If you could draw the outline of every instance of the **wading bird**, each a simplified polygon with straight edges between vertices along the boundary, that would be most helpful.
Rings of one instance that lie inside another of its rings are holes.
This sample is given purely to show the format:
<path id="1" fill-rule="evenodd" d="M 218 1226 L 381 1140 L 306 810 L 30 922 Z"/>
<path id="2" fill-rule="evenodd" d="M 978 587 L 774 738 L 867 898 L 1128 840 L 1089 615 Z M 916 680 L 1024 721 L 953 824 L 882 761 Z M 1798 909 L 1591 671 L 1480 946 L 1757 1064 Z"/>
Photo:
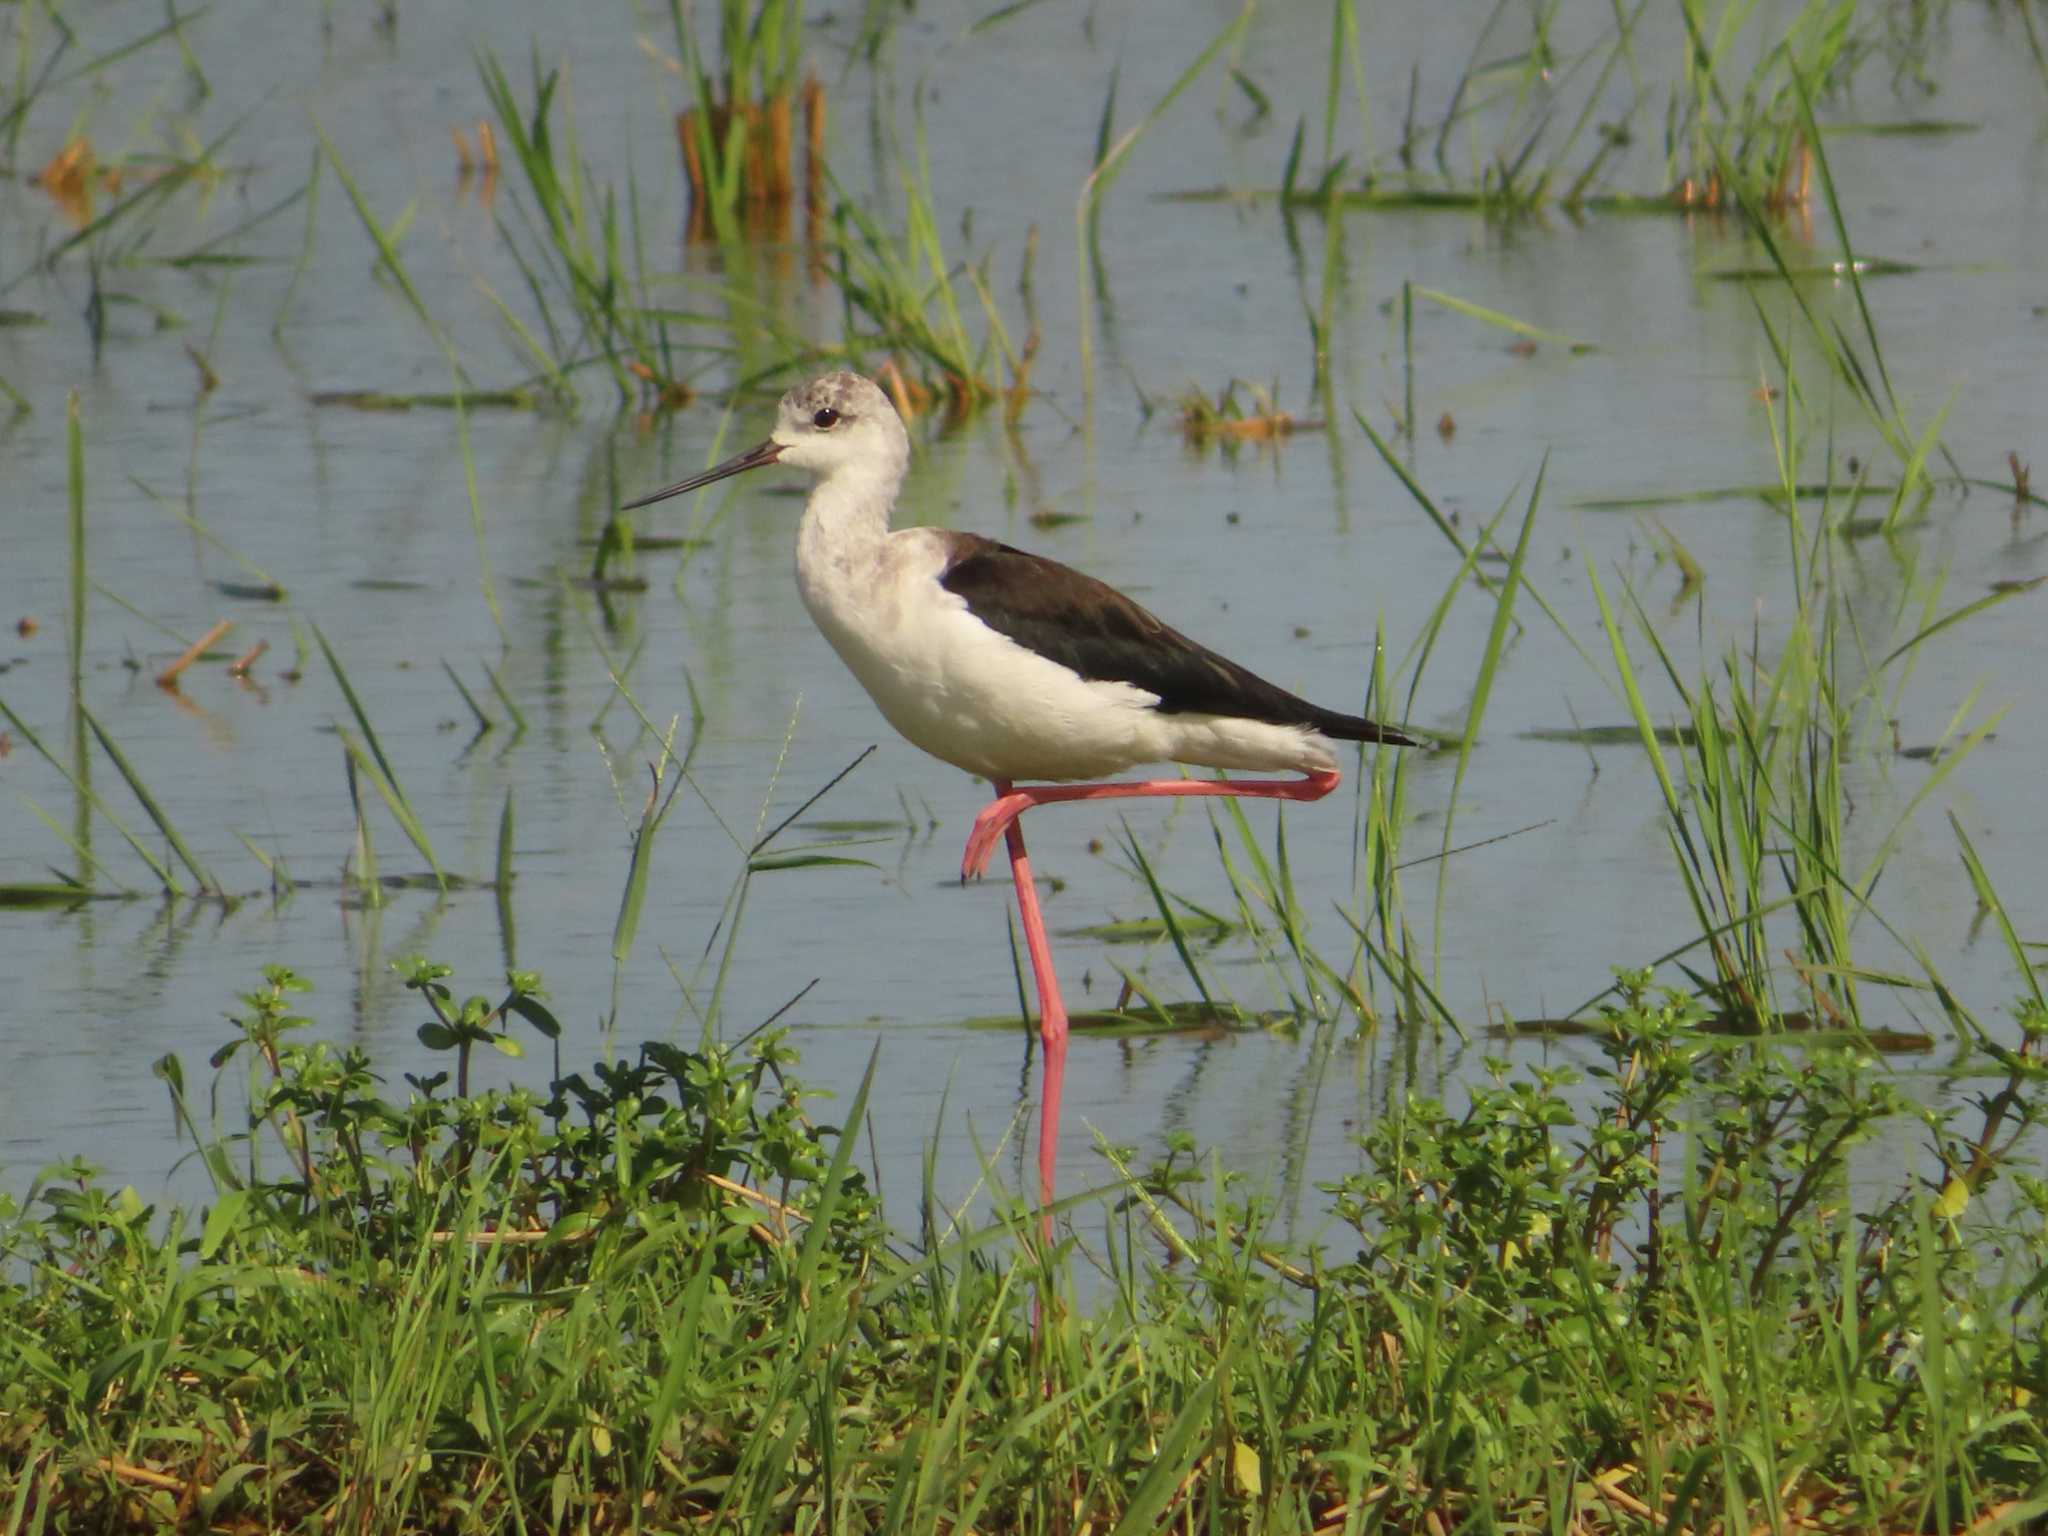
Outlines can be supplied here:
<path id="1" fill-rule="evenodd" d="M 1341 782 L 1332 741 L 1415 744 L 1392 728 L 1310 704 L 1185 637 L 1112 588 L 1070 568 L 972 533 L 922 527 L 890 531 L 889 520 L 909 462 L 909 438 L 894 406 L 873 381 L 838 371 L 793 388 L 780 401 L 775 429 L 759 446 L 630 504 L 639 508 L 754 468 L 780 463 L 807 470 L 817 480 L 798 527 L 796 573 L 801 597 L 817 626 L 899 734 L 935 757 L 992 781 L 996 797 L 976 818 L 962 859 L 962 880 L 982 874 L 999 838 L 1006 838 L 1019 909 L 1039 1000 L 1044 1056 L 1039 1151 L 1043 1231 L 1050 1241 L 1056 1146 L 1068 1025 L 1018 818 L 1032 806 L 1065 801 L 1158 796 L 1228 796 L 1313 801 Z M 1232 771 L 1297 773 L 1300 778 L 1081 782 L 1152 763 L 1191 764 Z"/>

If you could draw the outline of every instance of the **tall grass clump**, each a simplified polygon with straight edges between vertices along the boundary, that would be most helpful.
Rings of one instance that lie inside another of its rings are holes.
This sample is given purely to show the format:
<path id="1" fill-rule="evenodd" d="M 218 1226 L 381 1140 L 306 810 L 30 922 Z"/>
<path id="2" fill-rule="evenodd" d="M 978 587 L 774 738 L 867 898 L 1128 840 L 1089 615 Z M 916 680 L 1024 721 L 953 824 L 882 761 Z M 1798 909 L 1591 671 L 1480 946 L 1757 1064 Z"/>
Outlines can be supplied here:
<path id="1" fill-rule="evenodd" d="M 1845 525 L 1862 488 L 1823 482 L 1818 516 L 1809 528 L 1801 508 L 1802 467 L 1814 443 L 1789 352 L 1766 326 L 1784 371 L 1770 428 L 1778 475 L 1771 499 L 1784 515 L 1791 619 L 1767 651 L 1761 633 L 1728 644 L 1690 681 L 1632 588 L 1617 606 L 1589 557 L 1586 566 L 1620 685 L 1665 806 L 1667 836 L 1699 930 L 1692 942 L 1661 960 L 1678 962 L 1698 993 L 1717 1000 L 1726 1021 L 1754 1031 L 1782 1027 L 1864 1030 L 1864 985 L 1949 994 L 1928 957 L 1914 949 L 1920 977 L 1873 969 L 1856 955 L 1858 930 L 1886 929 L 1896 948 L 1903 938 L 1873 903 L 1891 852 L 1922 806 L 1995 729 L 2003 710 L 1972 720 L 1973 694 L 1945 728 L 1930 771 L 1875 838 L 1849 836 L 1854 770 L 1889 753 L 1899 690 L 1924 651 L 1944 632 L 2021 593 L 2007 588 L 1939 614 L 1941 579 L 1916 579 L 1919 601 L 1894 610 L 1892 633 L 1876 632 L 1855 612 L 1852 577 L 1836 570 Z M 1639 677 L 1633 643 L 1644 645 L 1671 703 L 1653 707 Z M 1931 428 L 1907 475 L 1916 476 L 1935 428 Z M 1819 445 L 1831 460 L 1832 422 Z"/>
<path id="2" fill-rule="evenodd" d="M 1718 209 L 1737 205 L 1772 212 L 1807 207 L 1812 189 L 1816 141 L 1809 118 L 1810 100 L 1845 82 L 1871 46 L 1857 30 L 1860 8 L 1830 0 L 1810 0 L 1783 19 L 1763 19 L 1749 6 L 1727 3 L 1711 23 L 1692 5 L 1680 8 L 1687 31 L 1681 73 L 1663 140 L 1665 180 L 1678 207 Z M 1745 72 L 1739 61 L 1746 56 L 1753 61 Z M 1773 35 L 1753 35 L 1775 24 Z"/>
<path id="3" fill-rule="evenodd" d="M 501 316 L 543 380 L 567 403 L 576 400 L 575 374 L 593 367 L 610 376 L 622 402 L 643 396 L 668 409 L 688 403 L 692 392 L 680 379 L 680 362 L 663 318 L 649 314 L 639 300 L 642 289 L 635 197 L 622 210 L 616 189 L 598 183 L 582 160 L 565 75 L 534 66 L 529 105 L 524 107 L 497 58 L 486 51 L 477 62 L 483 87 L 500 124 L 511 160 L 519 167 L 531 206 L 519 205 L 528 225 L 523 239 L 500 217 L 500 233 L 519 268 L 545 340 L 497 299 Z"/>
<path id="4" fill-rule="evenodd" d="M 1915 67 L 1888 8 L 1820 0 L 1771 9 L 1739 0 L 1661 8 L 1642 0 L 1567 16 L 1556 6 L 1488 8 L 1440 98 L 1419 100 L 1422 69 L 1414 68 L 1398 136 L 1375 144 L 1359 51 L 1377 43 L 1354 0 L 1336 0 L 1319 135 L 1301 113 L 1281 174 L 1278 199 L 1293 207 L 1464 208 L 1515 218 L 1550 208 L 1644 213 L 1761 211 L 1775 215 L 1804 211 L 1814 190 L 1818 140 L 1804 103 L 1844 91 L 1872 60 Z M 1337 125 L 1345 102 L 1346 61 L 1362 133 L 1356 149 L 1338 154 Z M 1309 165 L 1311 139 L 1320 139 L 1322 169 Z M 1644 20 L 1660 33 L 1661 47 L 1646 46 Z"/>
<path id="5" fill-rule="evenodd" d="M 683 73 L 693 104 L 678 115 L 676 127 L 691 193 L 690 237 L 731 241 L 745 233 L 786 240 L 796 190 L 795 157 L 796 110 L 800 96 L 807 152 L 808 205 L 815 211 L 823 198 L 825 93 L 816 78 L 802 78 L 804 0 L 719 0 L 709 8 L 716 16 L 717 42 L 715 55 L 700 37 L 692 5 L 671 0 L 671 15 Z"/>
<path id="6" fill-rule="evenodd" d="M 1013 418 L 1028 400 L 1030 372 L 1039 339 L 1034 325 L 1020 344 L 1013 341 L 994 294 L 991 252 L 977 262 L 953 258 L 946 252 L 931 184 L 920 111 L 914 157 L 897 161 L 904 202 L 900 236 L 850 198 L 834 205 L 831 275 L 843 298 L 845 349 L 854 354 L 886 350 L 889 359 L 878 371 L 906 418 L 939 406 L 956 419 L 999 399 Z M 1028 301 L 1036 232 L 1025 249 L 1018 285 Z"/>

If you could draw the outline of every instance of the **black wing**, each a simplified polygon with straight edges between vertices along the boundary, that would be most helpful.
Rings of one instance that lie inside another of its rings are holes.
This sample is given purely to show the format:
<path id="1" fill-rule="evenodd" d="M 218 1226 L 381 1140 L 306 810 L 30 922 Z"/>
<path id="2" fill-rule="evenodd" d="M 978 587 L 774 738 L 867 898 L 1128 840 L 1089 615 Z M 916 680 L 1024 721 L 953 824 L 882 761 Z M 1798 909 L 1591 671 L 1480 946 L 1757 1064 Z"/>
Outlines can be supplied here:
<path id="1" fill-rule="evenodd" d="M 1326 710 L 1272 684 L 1183 635 L 1110 586 L 1062 564 L 976 535 L 949 533 L 950 559 L 939 580 L 945 589 L 963 599 L 974 616 L 997 632 L 1093 681 L 1121 681 L 1156 695 L 1162 713 L 1207 713 L 1312 729 L 1330 738 L 1412 744 L 1405 736 L 1370 721 Z"/>

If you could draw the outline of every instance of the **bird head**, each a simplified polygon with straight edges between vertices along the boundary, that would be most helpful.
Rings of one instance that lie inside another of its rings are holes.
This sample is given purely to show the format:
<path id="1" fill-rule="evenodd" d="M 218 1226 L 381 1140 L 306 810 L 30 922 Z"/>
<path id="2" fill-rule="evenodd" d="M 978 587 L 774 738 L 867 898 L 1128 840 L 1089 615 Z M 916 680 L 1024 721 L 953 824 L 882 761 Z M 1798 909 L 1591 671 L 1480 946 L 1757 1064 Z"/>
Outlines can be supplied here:
<path id="1" fill-rule="evenodd" d="M 645 506 L 767 464 L 783 463 L 807 470 L 820 479 L 848 476 L 873 477 L 893 489 L 908 462 L 909 439 L 893 403 L 877 385 L 861 375 L 843 371 L 821 375 L 788 391 L 779 402 L 776 425 L 767 439 L 757 446 L 681 482 L 626 504 L 622 511 Z"/>

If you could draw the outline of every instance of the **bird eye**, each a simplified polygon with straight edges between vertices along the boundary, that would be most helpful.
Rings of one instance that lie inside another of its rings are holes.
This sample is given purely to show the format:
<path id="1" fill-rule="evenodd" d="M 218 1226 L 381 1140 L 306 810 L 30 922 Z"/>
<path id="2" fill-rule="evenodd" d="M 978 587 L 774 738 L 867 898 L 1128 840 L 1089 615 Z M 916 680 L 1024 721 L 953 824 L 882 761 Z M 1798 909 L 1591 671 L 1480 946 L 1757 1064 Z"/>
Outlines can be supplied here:
<path id="1" fill-rule="evenodd" d="M 816 411 L 813 418 L 814 427 L 820 430 L 829 430 L 839 421 L 840 415 L 836 410 L 826 406 Z"/>

